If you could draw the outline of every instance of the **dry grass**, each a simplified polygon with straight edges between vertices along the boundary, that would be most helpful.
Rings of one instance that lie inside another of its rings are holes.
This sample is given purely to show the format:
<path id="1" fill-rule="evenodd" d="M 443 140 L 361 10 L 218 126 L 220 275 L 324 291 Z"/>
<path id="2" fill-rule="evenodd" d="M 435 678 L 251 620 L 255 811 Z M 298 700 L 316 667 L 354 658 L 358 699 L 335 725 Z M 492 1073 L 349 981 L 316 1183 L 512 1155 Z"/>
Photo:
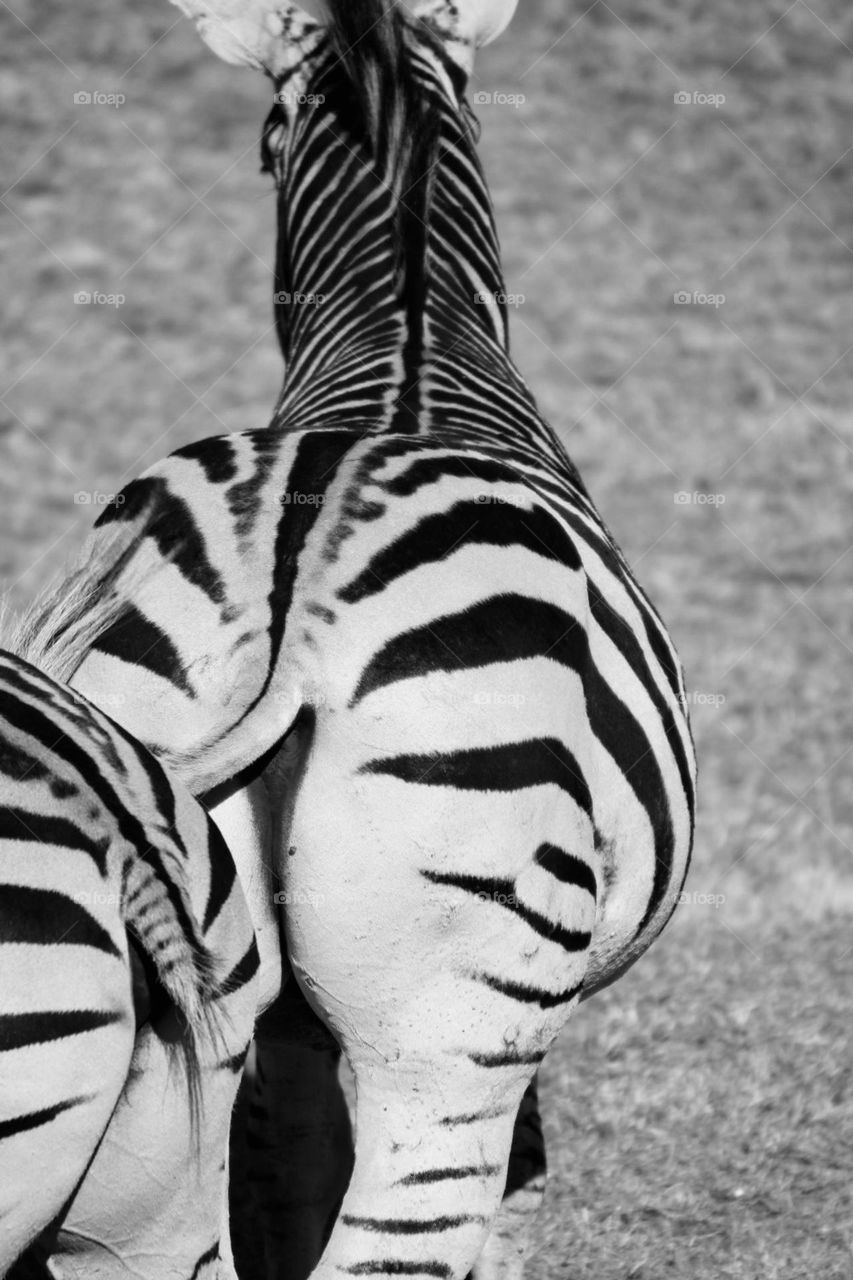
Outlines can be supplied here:
<path id="1" fill-rule="evenodd" d="M 686 905 L 647 959 L 616 988 L 585 1006 L 548 1063 L 546 1097 L 554 1176 L 531 1280 L 848 1278 L 852 1273 L 850 1111 L 853 811 L 845 755 L 851 740 L 850 542 L 853 231 L 850 209 L 853 14 L 841 1 L 599 1 L 527 0 L 510 33 L 481 59 L 479 88 L 526 94 L 523 107 L 480 107 L 510 289 L 527 297 L 514 318 L 515 351 L 551 419 L 561 428 L 607 518 L 672 627 L 688 669 L 702 769 L 702 813 L 691 890 L 725 896 L 722 906 Z M 266 101 L 263 83 L 209 60 L 169 9 L 80 0 L 73 10 L 54 1 L 18 10 L 79 81 L 8 12 L 0 16 L 5 172 L 11 176 L 2 236 L 4 387 L 0 570 L 17 601 L 30 597 L 81 539 L 93 513 L 72 501 L 75 490 L 110 491 L 147 462 L 194 437 L 266 421 L 281 371 L 270 325 L 269 282 L 274 211 L 267 181 L 257 176 L 256 141 Z M 125 92 L 122 109 L 73 106 L 79 88 Z M 75 289 L 125 293 L 123 308 L 74 306 Z M 718 308 L 673 304 L 679 289 L 726 295 Z M 675 91 L 725 93 L 724 106 L 674 105 Z M 724 494 L 724 506 L 674 504 L 676 491 Z"/>

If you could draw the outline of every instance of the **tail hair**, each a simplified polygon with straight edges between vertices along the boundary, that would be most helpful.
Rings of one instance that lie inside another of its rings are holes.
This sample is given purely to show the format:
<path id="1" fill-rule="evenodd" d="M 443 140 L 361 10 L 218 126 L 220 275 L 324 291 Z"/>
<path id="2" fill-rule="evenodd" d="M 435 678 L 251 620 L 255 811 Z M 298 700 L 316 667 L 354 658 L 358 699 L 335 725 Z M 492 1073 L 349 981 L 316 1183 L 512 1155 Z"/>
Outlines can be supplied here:
<path id="1" fill-rule="evenodd" d="M 127 530 L 118 529 L 112 538 L 100 534 L 96 562 L 83 555 L 77 565 L 58 583 L 49 585 L 20 614 L 14 615 L 6 608 L 0 618 L 0 645 L 40 669 L 45 674 L 62 683 L 68 683 L 96 640 L 118 620 L 126 606 L 115 587 L 132 552 L 132 538 Z"/>
<path id="2" fill-rule="evenodd" d="M 202 1087 L 201 1046 L 221 1039 L 221 1019 L 215 1001 L 220 992 L 216 960 L 204 942 L 185 887 L 170 868 L 168 873 L 156 855 L 147 857 L 136 849 L 126 863 L 122 895 L 125 926 L 134 939 L 148 972 L 163 989 L 185 1023 L 180 1045 L 175 1047 L 174 1060 L 185 1072 L 188 1094 L 191 1133 L 195 1150 L 199 1154 L 202 1116 Z"/>
<path id="3" fill-rule="evenodd" d="M 40 592 L 22 612 L 14 613 L 4 601 L 0 612 L 0 646 L 35 666 L 46 675 L 63 684 L 68 684 L 97 641 L 125 616 L 128 602 L 151 577 L 169 563 L 168 555 L 153 568 L 137 564 L 138 528 L 120 525 L 107 530 L 98 529 L 97 540 L 86 542 L 77 561 L 63 576 Z"/>

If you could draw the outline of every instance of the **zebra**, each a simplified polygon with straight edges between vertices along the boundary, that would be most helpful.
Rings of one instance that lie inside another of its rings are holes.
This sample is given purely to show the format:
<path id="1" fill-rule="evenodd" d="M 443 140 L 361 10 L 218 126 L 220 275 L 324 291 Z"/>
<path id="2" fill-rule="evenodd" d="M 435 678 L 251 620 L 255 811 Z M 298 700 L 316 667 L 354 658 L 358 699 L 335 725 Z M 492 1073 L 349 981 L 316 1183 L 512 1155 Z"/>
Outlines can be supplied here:
<path id="1" fill-rule="evenodd" d="M 32 639 L 95 704 L 122 692 L 119 717 L 211 810 L 232 848 L 258 933 L 262 992 L 253 1154 L 271 1276 L 409 1275 L 518 1278 L 546 1181 L 535 1089 L 537 1068 L 574 1007 L 627 970 L 666 925 L 687 872 L 693 835 L 695 767 L 681 667 L 670 638 L 509 356 L 506 297 L 494 220 L 465 95 L 475 48 L 510 20 L 511 0 L 329 0 L 327 16 L 283 3 L 182 0 L 209 44 L 227 60 L 263 68 L 276 86 L 261 153 L 279 192 L 275 319 L 286 372 L 271 424 L 187 445 L 130 482 L 98 521 L 77 568 L 27 620 Z M 357 1079 L 355 1156 L 335 1072 L 340 1045 Z"/>
<path id="2" fill-rule="evenodd" d="M 259 962 L 250 915 L 224 840 L 204 810 L 133 738 L 85 700 L 15 653 L 2 650 L 0 668 L 0 1276 L 62 1275 L 67 1280 L 83 1277 L 218 1280 L 233 1275 L 225 1211 L 227 1146 L 231 1111 L 255 1021 Z"/>

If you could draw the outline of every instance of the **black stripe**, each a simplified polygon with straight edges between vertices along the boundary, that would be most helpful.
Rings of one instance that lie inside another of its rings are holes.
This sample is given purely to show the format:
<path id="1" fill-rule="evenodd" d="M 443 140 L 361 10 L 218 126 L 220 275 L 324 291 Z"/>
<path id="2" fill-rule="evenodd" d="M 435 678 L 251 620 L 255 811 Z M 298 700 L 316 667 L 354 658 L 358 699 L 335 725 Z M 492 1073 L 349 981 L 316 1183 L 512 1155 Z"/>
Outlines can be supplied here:
<path id="1" fill-rule="evenodd" d="M 97 760 L 66 735 L 63 739 L 62 754 L 65 762 L 77 771 L 114 819 L 122 836 L 136 850 L 136 855 L 148 865 L 164 891 L 185 937 L 193 939 L 197 937 L 197 924 L 188 911 L 180 890 L 166 870 L 159 851 L 151 846 L 144 827 L 128 809 L 104 776 Z M 56 736 L 56 727 L 50 719 L 34 707 L 27 705 L 26 732 L 37 739 L 47 751 L 52 751 Z"/>
<path id="2" fill-rule="evenodd" d="M 670 884 L 675 843 L 674 831 L 667 792 L 658 761 L 642 725 L 602 677 L 594 664 L 590 662 L 585 685 L 590 722 L 603 747 L 611 756 L 648 816 L 653 834 L 655 853 L 652 891 L 636 936 L 642 932 L 656 911 Z"/>
<path id="3" fill-rule="evenodd" d="M 170 776 L 159 762 L 140 742 L 131 738 L 129 744 L 141 769 L 147 776 L 158 815 L 172 842 L 188 862 L 188 854 L 185 843 L 176 823 L 176 797 Z"/>
<path id="4" fill-rule="evenodd" d="M 450 786 L 463 790 L 510 792 L 550 783 L 560 787 L 591 817 L 592 804 L 588 786 L 576 759 L 564 744 L 555 738 L 542 738 L 490 747 L 429 754 L 406 754 L 369 761 L 360 767 L 358 773 L 385 774 L 412 783 L 431 786 Z"/>
<path id="5" fill-rule="evenodd" d="M 461 1124 L 472 1124 L 487 1120 L 502 1118 L 509 1114 L 511 1109 L 494 1107 L 478 1111 L 445 1116 L 439 1120 L 439 1124 L 444 1127 L 451 1127 Z"/>
<path id="6" fill-rule="evenodd" d="M 208 842 L 208 858 L 210 870 L 210 881 L 209 892 L 203 920 L 203 933 L 207 934 L 232 891 L 236 877 L 236 869 L 228 846 L 214 820 L 207 816 Z"/>
<path id="7" fill-rule="evenodd" d="M 18 744 L 11 741 L 4 736 L 0 736 L 0 773 L 16 781 L 39 781 L 48 777 L 49 771 L 44 763 L 28 753 Z"/>
<path id="8" fill-rule="evenodd" d="M 0 889 L 0 944 L 27 944 L 79 946 L 89 946 L 119 958 L 121 954 L 109 934 L 80 903 L 60 892 L 12 884 L 1 884 Z M 118 915 L 119 903 L 114 907 Z"/>
<path id="9" fill-rule="evenodd" d="M 572 570 L 581 569 L 581 563 L 576 546 L 556 517 L 537 505 L 528 510 L 489 500 L 491 495 L 484 494 L 485 501 L 464 501 L 454 504 L 449 511 L 424 517 L 416 526 L 374 555 L 365 569 L 347 585 L 337 591 L 338 598 L 348 603 L 354 603 L 384 590 L 391 581 L 419 567 L 445 559 L 464 546 L 475 544 L 488 544 L 503 547 L 523 547 L 542 557 L 557 561 Z"/>
<path id="10" fill-rule="evenodd" d="M 385 1259 L 354 1264 L 342 1269 L 346 1274 L 357 1275 L 400 1275 L 413 1276 L 422 1275 L 437 1277 L 441 1280 L 451 1280 L 453 1273 L 451 1267 L 444 1263 L 433 1261 L 412 1261 L 400 1259 Z"/>
<path id="11" fill-rule="evenodd" d="M 553 992 L 519 983 L 504 980 L 489 974 L 477 973 L 473 977 L 499 993 L 522 1003 L 536 1003 L 543 1009 L 553 1008 L 569 1002 L 581 993 L 583 986 L 583 980 L 565 991 Z"/>
<path id="12" fill-rule="evenodd" d="M 199 1257 L 190 1275 L 189 1280 L 196 1280 L 205 1266 L 218 1260 L 220 1247 L 220 1242 L 218 1238 L 215 1243 Z"/>
<path id="13" fill-rule="evenodd" d="M 585 541 L 601 560 L 605 567 L 625 588 L 639 612 L 650 646 L 676 698 L 680 697 L 680 684 L 679 673 L 660 620 L 643 593 L 604 530 L 595 531 L 571 510 L 561 508 L 560 515 L 575 533 L 579 539 Z"/>
<path id="14" fill-rule="evenodd" d="M 157 625 L 149 619 L 129 600 L 124 606 L 121 615 L 94 643 L 93 648 L 128 663 L 148 670 L 170 683 L 190 698 L 195 698 L 196 694 L 190 682 L 188 672 L 177 649 L 168 635 Z"/>
<path id="15" fill-rule="evenodd" d="M 475 1064 L 488 1069 L 540 1064 L 546 1055 L 547 1049 L 524 1054 L 505 1050 L 495 1053 L 484 1053 L 470 1052 L 467 1056 Z"/>
<path id="16" fill-rule="evenodd" d="M 582 674 L 591 729 L 625 777 L 649 817 L 654 836 L 656 857 L 653 890 L 640 928 L 644 929 L 668 889 L 672 868 L 674 833 L 666 788 L 656 755 L 640 722 L 604 680 L 589 653 L 587 635 L 572 616 L 548 602 L 515 595 L 493 597 L 461 613 L 448 616 L 393 639 L 366 665 L 352 702 L 391 682 L 436 670 L 452 671 L 494 662 L 542 656 Z M 650 692 L 674 752 L 689 803 L 692 794 L 687 759 L 675 723 L 646 667 Z M 436 784 L 442 781 L 440 765 L 431 770 L 429 757 L 401 757 L 411 763 L 406 780 Z M 483 772 L 480 785 L 488 790 L 497 761 Z M 625 655 L 629 659 L 643 656 L 635 642 Z M 550 854 L 550 870 L 559 866 L 559 859 Z M 404 777 L 399 766 L 383 770 Z M 372 761 L 371 771 L 381 771 Z M 465 786 L 455 779 L 451 785 Z"/>
<path id="17" fill-rule="evenodd" d="M 628 624 L 605 598 L 593 580 L 588 581 L 588 594 L 592 616 L 600 628 L 622 655 L 627 664 L 646 690 L 660 718 L 676 762 L 687 802 L 691 809 L 695 801 L 695 791 L 692 774 L 683 737 L 672 711 L 662 695 L 659 687 L 649 667 L 641 647 Z M 684 721 L 685 734 L 689 732 Z"/>
<path id="18" fill-rule="evenodd" d="M 576 619 L 545 600 L 513 593 L 490 597 L 454 614 L 442 616 L 421 627 L 403 633 L 386 643 L 365 667 L 350 706 L 375 689 L 397 681 L 438 671 L 449 672 L 535 658 L 548 658 L 581 673 L 588 658 L 587 635 Z"/>
<path id="19" fill-rule="evenodd" d="M 120 730 L 105 714 L 89 704 L 74 691 L 43 676 L 37 681 L 32 677 L 41 673 L 21 662 L 16 670 L 6 669 L 2 677 L 4 683 L 22 695 L 4 702 L 5 720 L 26 734 L 31 732 L 30 721 L 43 707 L 48 709 L 48 719 L 53 725 L 53 736 L 43 744 L 51 758 L 64 768 L 66 761 L 66 752 L 58 750 L 59 743 L 64 742 L 72 730 L 82 732 L 88 740 L 94 739 L 103 763 L 124 778 L 128 772 L 115 747 L 111 737 Z M 71 722 L 60 727 L 53 718 L 53 713 Z"/>
<path id="20" fill-rule="evenodd" d="M 486 905 L 497 905 L 515 914 L 538 934 L 547 940 L 555 942 L 567 951 L 574 952 L 585 950 L 591 942 L 591 932 L 584 930 L 568 929 L 522 903 L 518 897 L 514 880 L 452 873 L 445 873 L 424 870 L 420 873 L 432 883 L 461 889 L 474 895 Z"/>
<path id="21" fill-rule="evenodd" d="M 139 540 L 148 536 L 154 541 L 162 558 L 175 566 L 186 580 L 203 591 L 214 604 L 221 605 L 226 599 L 225 586 L 220 574 L 209 559 L 204 537 L 195 520 L 191 507 L 181 498 L 170 491 L 167 480 L 160 476 L 149 476 L 132 480 L 121 492 L 125 502 L 108 506 L 95 523 L 96 528 L 111 523 L 133 521 L 146 512 L 146 521 L 137 536 Z"/>
<path id="22" fill-rule="evenodd" d="M 17 841 L 35 841 L 60 848 L 82 852 L 92 859 L 103 878 L 107 873 L 108 839 L 94 840 L 73 823 L 61 817 L 14 808 L 0 808 L 0 840 Z"/>
<path id="23" fill-rule="evenodd" d="M 263 507 L 268 479 L 282 451 L 282 437 L 270 432 L 247 431 L 243 433 L 243 438 L 252 444 L 253 456 L 253 471 L 248 477 L 231 485 L 225 494 L 229 511 L 234 520 L 234 531 L 239 543 L 248 538 Z"/>
<path id="24" fill-rule="evenodd" d="M 656 857 L 652 892 L 639 930 L 644 929 L 667 892 L 671 877 L 675 838 L 666 788 L 658 761 L 642 724 L 602 676 L 588 649 L 587 637 L 574 618 L 552 604 L 520 597 L 496 597 L 465 613 L 438 620 L 434 627 L 406 634 L 389 643 L 366 668 L 356 693 L 410 674 L 414 665 L 452 670 L 473 663 L 481 651 L 488 657 L 500 653 L 502 645 L 519 658 L 547 648 L 547 658 L 582 673 L 590 726 L 604 749 L 609 753 L 647 813 L 654 836 Z M 425 757 L 397 757 L 398 762 L 373 762 L 363 770 L 385 772 L 434 785 L 442 781 L 443 766 Z M 503 789 L 493 782 L 502 762 L 495 760 L 482 769 L 474 765 L 460 771 L 479 775 L 478 789 Z M 681 774 L 683 783 L 689 771 L 683 758 Z M 570 767 L 581 781 L 580 771 L 572 758 Z M 530 617 L 531 635 L 520 620 Z M 543 780 L 556 781 L 552 768 Z M 512 602 L 505 613 L 501 602 L 505 599 Z M 450 785 L 466 786 L 454 778 Z"/>
<path id="25" fill-rule="evenodd" d="M 280 652 L 293 594 L 300 556 L 322 508 L 323 499 L 346 455 L 359 440 L 357 433 L 342 431 L 312 431 L 301 437 L 294 462 L 288 477 L 286 496 L 292 499 L 294 494 L 315 496 L 315 502 L 290 502 L 283 505 L 275 540 L 273 580 L 268 597 L 269 622 L 268 627 L 270 647 L 267 672 L 260 691 L 239 718 L 232 730 L 242 723 L 264 697 L 273 677 Z"/>
<path id="26" fill-rule="evenodd" d="M 557 484 L 538 474 L 517 470 L 511 465 L 475 456 L 420 458 L 403 474 L 386 482 L 377 481 L 390 493 L 406 497 L 422 485 L 441 479 L 443 475 L 482 479 L 486 483 L 504 482 L 520 484 L 529 491 L 559 503 L 559 517 L 566 521 L 579 540 L 588 544 L 601 560 L 605 567 L 625 588 L 640 613 L 649 643 L 674 693 L 678 696 L 680 688 L 678 675 L 657 614 L 638 587 L 631 573 L 610 541 L 597 513 L 590 504 L 588 514 L 598 527 L 590 527 L 571 506 L 576 499 L 563 488 L 567 480 L 575 487 L 578 483 L 577 475 L 560 476 Z M 660 696 L 656 682 L 628 625 L 611 609 L 613 621 L 621 624 L 622 637 L 618 638 L 596 611 L 601 595 L 594 583 L 590 582 L 590 601 L 593 613 L 602 628 L 621 650 L 652 696 Z M 537 456 L 530 463 L 534 466 L 543 466 L 547 460 Z M 685 794 L 692 796 L 688 767 Z M 629 654 L 627 644 L 631 642 L 639 661 Z M 585 491 L 581 485 L 581 495 L 586 498 Z"/>
<path id="27" fill-rule="evenodd" d="M 410 497 L 419 487 L 440 481 L 446 477 L 454 477 L 476 479 L 488 484 L 497 484 L 501 482 L 520 485 L 526 489 L 534 478 L 508 464 L 477 456 L 453 455 L 434 455 L 418 458 L 404 471 L 387 481 L 375 481 L 387 492 L 395 496 Z"/>
<path id="28" fill-rule="evenodd" d="M 227 994 L 240 989 L 248 983 L 256 974 L 260 966 L 259 955 L 255 939 L 253 938 L 247 950 L 228 975 L 219 985 L 219 994 Z"/>
<path id="29" fill-rule="evenodd" d="M 71 1010 L 46 1010 L 33 1012 L 10 1014 L 0 1014 L 0 1052 L 15 1050 L 95 1031 L 122 1021 L 124 1014 L 119 1011 Z"/>
<path id="30" fill-rule="evenodd" d="M 597 884 L 594 872 L 586 861 L 551 844 L 542 843 L 533 856 L 533 862 L 545 870 L 561 883 L 571 884 L 585 890 L 597 900 Z"/>
<path id="31" fill-rule="evenodd" d="M 217 1064 L 218 1069 L 227 1070 L 236 1075 L 240 1074 L 244 1067 L 251 1045 L 251 1041 L 249 1041 L 243 1050 L 222 1061 Z"/>
<path id="32" fill-rule="evenodd" d="M 426 1185 L 448 1180 L 462 1180 L 472 1177 L 487 1178 L 499 1175 L 502 1171 L 502 1166 L 485 1164 L 480 1166 L 474 1165 L 459 1167 L 447 1167 L 421 1171 L 407 1175 L 403 1178 L 398 1180 L 396 1185 Z"/>
<path id="33" fill-rule="evenodd" d="M 472 1224 L 484 1224 L 487 1220 L 481 1216 L 467 1215 L 441 1216 L 430 1219 L 381 1219 L 343 1214 L 340 1219 L 343 1224 L 378 1233 L 409 1235 L 433 1233 L 438 1233 Z"/>
<path id="34" fill-rule="evenodd" d="M 228 436 L 217 436 L 197 441 L 174 451 L 173 457 L 185 458 L 198 462 L 202 468 L 207 481 L 214 484 L 227 483 L 237 475 L 236 455 L 233 443 Z"/>
<path id="35" fill-rule="evenodd" d="M 36 1112 L 26 1114 L 4 1121 L 0 1121 L 0 1141 L 51 1123 L 62 1113 L 91 1100 L 91 1096 L 80 1095 Z"/>

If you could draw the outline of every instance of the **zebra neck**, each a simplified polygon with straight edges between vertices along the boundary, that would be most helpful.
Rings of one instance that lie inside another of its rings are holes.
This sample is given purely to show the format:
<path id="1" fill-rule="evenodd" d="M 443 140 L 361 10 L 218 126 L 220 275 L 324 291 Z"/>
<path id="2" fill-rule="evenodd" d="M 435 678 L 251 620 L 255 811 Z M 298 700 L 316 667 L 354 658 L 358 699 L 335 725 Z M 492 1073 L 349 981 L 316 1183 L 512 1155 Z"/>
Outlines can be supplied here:
<path id="1" fill-rule="evenodd" d="M 428 432 L 465 415 L 466 392 L 477 398 L 476 385 L 493 383 L 503 388 L 506 424 L 536 412 L 531 397 L 508 357 L 506 295 L 489 195 L 473 142 L 455 104 L 435 95 L 431 113 L 432 139 L 415 182 L 406 187 L 401 205 L 388 177 L 382 175 L 339 113 L 316 110 L 307 122 L 292 122 L 277 176 L 279 185 L 275 320 L 285 360 L 285 377 L 273 424 L 280 429 L 308 429 L 333 423 L 380 432 Z"/>

